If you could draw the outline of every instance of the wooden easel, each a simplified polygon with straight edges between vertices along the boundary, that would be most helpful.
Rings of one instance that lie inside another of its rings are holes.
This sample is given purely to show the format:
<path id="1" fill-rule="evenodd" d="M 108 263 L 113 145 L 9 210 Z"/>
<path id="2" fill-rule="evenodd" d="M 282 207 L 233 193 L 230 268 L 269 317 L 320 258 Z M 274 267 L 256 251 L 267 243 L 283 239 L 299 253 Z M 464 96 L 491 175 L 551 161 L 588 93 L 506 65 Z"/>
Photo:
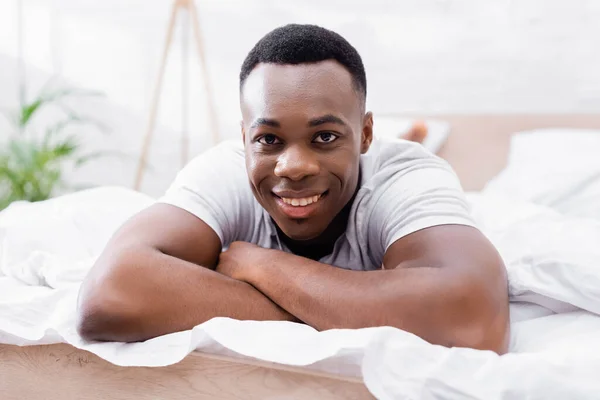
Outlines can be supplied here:
<path id="1" fill-rule="evenodd" d="M 209 123 L 212 134 L 212 139 L 215 145 L 219 140 L 219 135 L 214 100 L 208 76 L 204 48 L 197 11 L 194 0 L 174 0 L 168 25 L 167 34 L 160 67 L 153 95 L 147 128 L 143 143 L 134 184 L 134 189 L 139 190 L 141 186 L 142 180 L 152 136 L 155 126 L 164 74 L 178 14 L 180 11 L 187 12 L 190 18 L 198 56 L 201 66 L 203 76 L 204 88 L 207 98 Z M 187 162 L 189 145 L 189 130 L 183 129 L 181 140 L 181 157 L 182 167 Z M 182 112 L 184 124 L 187 124 L 187 98 L 183 95 L 183 108 Z M 183 34 L 185 39 L 188 33 L 186 30 Z M 184 84 L 183 93 L 187 94 Z"/>

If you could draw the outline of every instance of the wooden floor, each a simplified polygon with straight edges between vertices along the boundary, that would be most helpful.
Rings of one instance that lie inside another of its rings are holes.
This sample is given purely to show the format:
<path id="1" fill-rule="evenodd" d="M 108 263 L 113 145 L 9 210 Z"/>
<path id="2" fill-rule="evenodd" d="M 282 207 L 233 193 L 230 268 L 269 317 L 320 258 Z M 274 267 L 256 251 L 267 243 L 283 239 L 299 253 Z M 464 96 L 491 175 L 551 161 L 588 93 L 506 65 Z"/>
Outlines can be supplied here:
<path id="1" fill-rule="evenodd" d="M 109 363 L 91 353 L 77 349 L 65 344 L 23 347 L 0 345 L 0 399 L 7 400 L 134 399 L 138 400 L 155 399 L 367 399 L 374 398 L 360 380 L 304 370 L 300 368 L 286 367 L 273 364 L 215 356 L 194 352 L 178 364 L 159 368 L 137 367 L 119 367 Z"/>

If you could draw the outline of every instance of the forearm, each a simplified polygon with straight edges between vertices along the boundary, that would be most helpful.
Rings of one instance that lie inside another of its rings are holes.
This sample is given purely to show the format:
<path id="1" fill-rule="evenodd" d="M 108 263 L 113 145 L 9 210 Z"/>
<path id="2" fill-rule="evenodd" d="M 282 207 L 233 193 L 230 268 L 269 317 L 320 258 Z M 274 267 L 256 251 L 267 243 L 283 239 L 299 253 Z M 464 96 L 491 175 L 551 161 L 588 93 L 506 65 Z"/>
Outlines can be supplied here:
<path id="1" fill-rule="evenodd" d="M 254 276 L 249 282 L 282 307 L 308 324 L 320 330 L 336 328 L 356 328 L 368 326 L 390 325 L 389 318 L 397 318 L 397 313 L 388 313 L 379 305 L 386 303 L 387 291 L 382 287 L 388 284 L 383 274 L 387 271 L 362 272 L 346 270 L 282 252 L 274 252 L 271 257 L 265 258 L 265 264 L 262 269 L 263 274 Z"/>
<path id="2" fill-rule="evenodd" d="M 79 309 L 80 332 L 89 339 L 113 341 L 139 341 L 169 333 L 187 330 L 214 317 L 227 317 L 243 320 L 296 320 L 294 318 L 248 283 L 229 278 L 214 271 L 164 254 L 157 251 L 140 250 L 121 257 L 118 268 L 112 268 L 103 276 L 91 274 L 82 287 Z M 116 262 L 107 258 L 98 262 Z"/>
<path id="3" fill-rule="evenodd" d="M 265 258 L 266 268 L 262 268 L 263 275 L 256 275 L 250 282 L 274 301 L 306 323 L 320 330 L 336 328 L 358 328 L 374 326 L 392 326 L 415 334 L 432 343 L 450 346 L 462 346 L 486 348 L 497 347 L 488 343 L 504 343 L 505 338 L 489 337 L 496 333 L 504 336 L 506 315 L 501 308 L 494 310 L 486 299 L 485 286 L 467 296 L 464 284 L 455 272 L 438 268 L 419 267 L 400 270 L 358 271 L 345 270 L 281 252 L 276 252 Z"/>

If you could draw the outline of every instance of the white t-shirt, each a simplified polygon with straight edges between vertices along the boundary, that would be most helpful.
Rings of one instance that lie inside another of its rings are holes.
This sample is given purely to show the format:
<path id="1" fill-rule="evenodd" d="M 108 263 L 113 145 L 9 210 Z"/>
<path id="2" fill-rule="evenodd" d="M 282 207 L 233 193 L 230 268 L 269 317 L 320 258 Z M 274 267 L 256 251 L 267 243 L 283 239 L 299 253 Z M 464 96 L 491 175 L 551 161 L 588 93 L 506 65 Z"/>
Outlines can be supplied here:
<path id="1" fill-rule="evenodd" d="M 346 231 L 336 242 L 332 252 L 318 261 L 342 268 L 357 270 L 369 270 L 380 269 L 386 249 L 397 240 L 411 233 L 429 227 L 448 224 L 475 226 L 458 178 L 447 163 L 418 144 L 400 139 L 379 139 L 374 140 L 368 152 L 360 157 L 361 184 L 351 208 Z M 179 207 L 195 215 L 209 225 L 219 237 L 224 248 L 234 241 L 246 241 L 263 247 L 290 251 L 279 238 L 274 222 L 255 198 L 251 190 L 245 165 L 243 143 L 228 141 L 217 145 L 193 159 L 178 175 L 166 194 L 158 201 Z"/>

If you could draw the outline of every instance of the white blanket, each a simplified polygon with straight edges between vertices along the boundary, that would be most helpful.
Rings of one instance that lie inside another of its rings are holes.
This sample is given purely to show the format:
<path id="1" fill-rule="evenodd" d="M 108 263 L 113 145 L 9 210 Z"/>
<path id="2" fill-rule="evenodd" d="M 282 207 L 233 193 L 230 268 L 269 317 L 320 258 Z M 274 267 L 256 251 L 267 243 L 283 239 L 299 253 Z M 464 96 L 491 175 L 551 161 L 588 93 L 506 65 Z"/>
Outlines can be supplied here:
<path id="1" fill-rule="evenodd" d="M 516 203 L 496 195 L 472 194 L 469 198 L 482 229 L 495 244 L 506 262 L 510 281 L 512 333 L 510 354 L 500 357 L 491 352 L 460 348 L 450 349 L 429 344 L 412 334 L 389 327 L 319 332 L 305 325 L 283 322 L 257 322 L 215 318 L 188 331 L 163 336 L 143 343 L 84 343 L 76 333 L 74 322 L 77 293 L 81 281 L 113 231 L 129 216 L 153 202 L 149 197 L 120 188 L 102 188 L 81 192 L 37 204 L 19 203 L 0 213 L 0 343 L 27 345 L 65 342 L 94 353 L 115 364 L 127 366 L 161 366 L 177 363 L 193 350 L 246 357 L 361 377 L 370 391 L 378 398 L 457 398 L 480 399 L 523 398 L 597 398 L 600 388 L 600 220 L 566 216 L 548 208 L 527 203 Z"/>

